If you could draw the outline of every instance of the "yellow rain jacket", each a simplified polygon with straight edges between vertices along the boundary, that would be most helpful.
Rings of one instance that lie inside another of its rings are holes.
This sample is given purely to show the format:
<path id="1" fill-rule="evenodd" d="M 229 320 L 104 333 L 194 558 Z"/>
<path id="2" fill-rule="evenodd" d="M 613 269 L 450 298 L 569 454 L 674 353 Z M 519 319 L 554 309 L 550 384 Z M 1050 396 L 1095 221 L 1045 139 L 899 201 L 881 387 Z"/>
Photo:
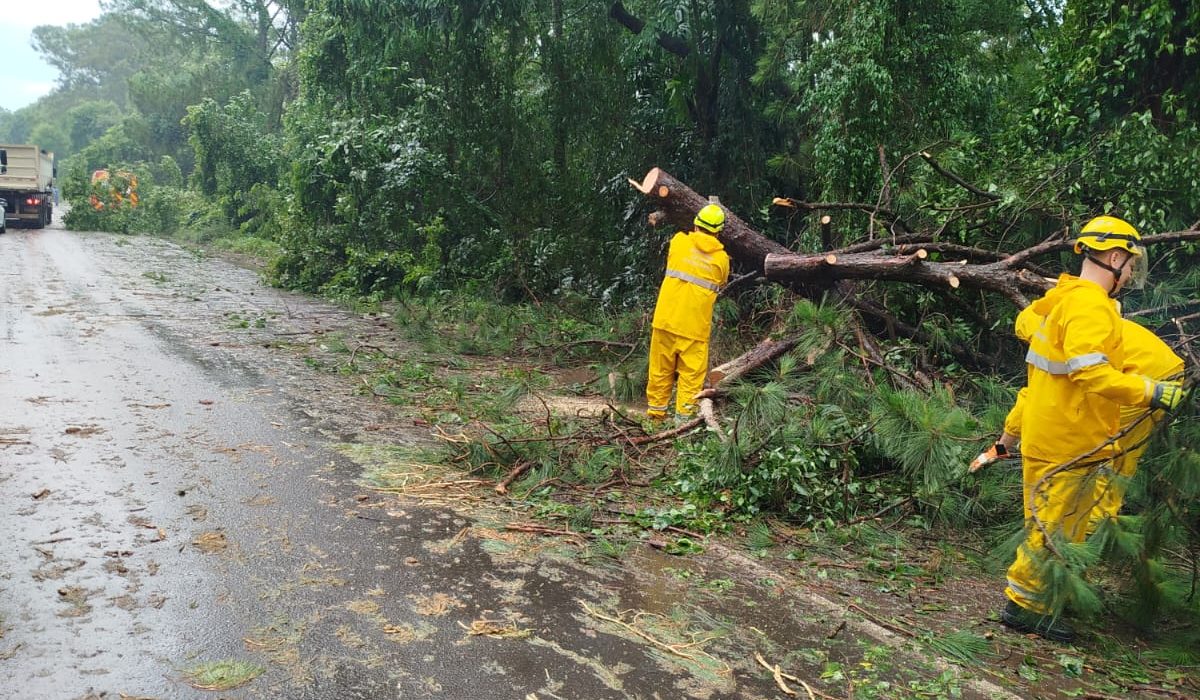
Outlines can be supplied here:
<path id="1" fill-rule="evenodd" d="M 1019 340 L 1028 345 L 1034 333 L 1038 331 L 1044 319 L 1034 311 L 1034 305 L 1030 304 L 1019 313 L 1015 322 L 1015 334 Z M 1015 403 L 1006 417 L 1004 424 L 1004 432 L 1019 438 L 1021 434 L 1021 422 L 1025 398 L 1028 392 L 1028 387 L 1023 387 L 1018 393 Z"/>
<path id="2" fill-rule="evenodd" d="M 1162 381 L 1180 374 L 1184 368 L 1184 361 L 1164 342 L 1153 333 L 1137 323 L 1121 318 L 1125 359 L 1122 369 L 1124 373 L 1143 375 L 1155 381 Z M 1004 421 L 1004 431 L 1019 438 L 1021 434 L 1021 424 L 1028 388 L 1019 390 L 1015 403 Z M 1153 426 L 1153 421 L 1142 421 L 1120 440 L 1121 444 L 1127 447 L 1135 462 L 1141 451 L 1138 447 L 1148 435 Z M 1042 319 L 1033 313 L 1025 314 L 1033 307 L 1028 307 L 1017 317 L 1016 336 L 1027 343 L 1040 325 Z M 1120 406 L 1119 428 L 1123 429 L 1142 415 L 1147 410 L 1144 406 Z"/>
<path id="3" fill-rule="evenodd" d="M 1089 532 L 1095 529 L 1102 518 L 1116 516 L 1120 511 L 1128 480 L 1135 475 L 1140 458 L 1147 448 L 1149 436 L 1163 414 L 1154 410 L 1150 419 L 1143 420 L 1132 426 L 1120 441 L 1125 453 L 1115 460 L 1113 471 L 1120 478 L 1114 479 L 1107 469 L 1097 479 L 1095 499 L 1097 503 L 1089 523 Z M 1185 362 L 1165 343 L 1152 332 L 1133 322 L 1124 319 L 1125 371 L 1143 374 L 1156 382 L 1181 374 Z M 1141 418 L 1146 408 L 1123 405 L 1120 409 L 1120 425 L 1122 430 Z"/>
<path id="4" fill-rule="evenodd" d="M 1148 406 L 1152 386 L 1150 380 L 1139 374 L 1125 374 L 1126 351 L 1123 345 L 1123 327 L 1114 302 L 1099 285 L 1064 273 L 1053 289 L 1030 305 L 1026 311 L 1044 319 L 1029 338 L 1030 347 L 1026 357 L 1028 377 L 1026 398 L 1021 423 L 1022 453 L 1028 457 L 1061 464 L 1096 449 L 1119 431 L 1121 406 Z M 1111 457 L 1119 448 L 1110 444 L 1086 459 L 1092 461 Z"/>
<path id="5" fill-rule="evenodd" d="M 1149 330 L 1134 322 L 1127 320 L 1123 321 L 1124 336 L 1125 360 L 1124 371 L 1143 375 L 1154 381 L 1166 380 L 1183 372 L 1185 362 L 1169 346 Z M 1123 405 L 1120 412 L 1122 426 L 1127 425 L 1143 413 L 1145 408 Z M 1122 441 L 1132 446 L 1138 444 L 1137 433 L 1144 425 L 1146 429 L 1142 434 L 1143 438 L 1149 431 L 1150 421 L 1145 421 L 1133 429 Z"/>
<path id="6" fill-rule="evenodd" d="M 673 386 L 675 386 L 677 415 L 686 416 L 695 413 L 695 395 L 701 391 L 707 370 L 712 311 L 720 287 L 728 281 L 730 261 L 717 237 L 698 231 L 687 233 L 679 232 L 671 239 L 664 279 L 660 289 L 652 324 L 647 391 L 647 412 L 652 418 L 665 416 Z"/>
<path id="7" fill-rule="evenodd" d="M 665 275 L 658 297 L 652 327 L 689 339 L 707 342 L 711 331 L 712 310 L 720 287 L 728 281 L 730 261 L 721 242 L 715 237 L 701 231 L 693 231 L 689 233 L 677 232 L 670 242 Z"/>

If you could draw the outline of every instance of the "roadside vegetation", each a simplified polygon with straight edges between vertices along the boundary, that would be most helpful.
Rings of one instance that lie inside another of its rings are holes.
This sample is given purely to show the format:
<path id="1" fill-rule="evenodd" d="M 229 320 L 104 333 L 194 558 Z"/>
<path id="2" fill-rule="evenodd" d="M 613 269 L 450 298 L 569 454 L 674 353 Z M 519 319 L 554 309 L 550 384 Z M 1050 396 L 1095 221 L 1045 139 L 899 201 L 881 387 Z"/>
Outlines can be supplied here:
<path id="1" fill-rule="evenodd" d="M 1124 557 L 1110 552 L 1091 571 L 1091 582 L 1106 593 L 1105 609 L 1089 625 L 1086 641 L 1074 648 L 1058 648 L 998 631 L 999 585 L 1020 528 L 1019 472 L 1013 462 L 967 476 L 963 462 L 992 428 L 944 405 L 899 402 L 893 390 L 864 389 L 859 397 L 819 396 L 824 412 L 866 411 L 883 426 L 906 425 L 914 411 L 942 437 L 933 440 L 917 431 L 912 451 L 946 452 L 946 473 L 904 472 L 897 446 L 862 448 L 863 436 L 813 425 L 801 399 L 792 409 L 804 417 L 782 427 L 810 442 L 770 444 L 792 459 L 714 480 L 726 444 L 710 432 L 636 445 L 646 435 L 635 405 L 619 399 L 609 372 L 642 372 L 644 346 L 623 363 L 624 343 L 639 345 L 638 330 L 626 335 L 605 333 L 622 322 L 610 317 L 563 332 L 560 317 L 532 308 L 447 297 L 435 305 L 407 301 L 356 306 L 421 350 L 402 354 L 351 338 L 327 338 L 309 366 L 341 375 L 433 432 L 436 446 L 372 452 L 364 462 L 383 464 L 365 477 L 376 489 L 433 504 L 476 502 L 506 483 L 505 504 L 518 504 L 532 517 L 508 524 L 516 530 L 561 538 L 584 558 L 602 564 L 647 546 L 680 557 L 678 577 L 701 590 L 727 594 L 748 581 L 705 577 L 704 566 L 688 566 L 691 557 L 724 559 L 731 549 L 764 566 L 756 584 L 767 589 L 800 584 L 848 604 L 903 638 L 1019 691 L 1122 694 L 1144 686 L 1189 694 L 1195 630 L 1185 598 L 1191 577 L 1182 559 L 1175 559 L 1163 586 L 1181 596 L 1159 612 L 1167 626 L 1139 631 L 1146 621 Z M 890 685 L 895 668 L 880 660 L 873 669 L 848 668 L 833 661 L 790 660 L 805 666 L 816 662 L 822 682 L 853 685 L 857 697 L 908 697 Z M 770 441 L 780 422 L 758 425 L 742 422 L 751 443 Z M 508 332 L 476 337 L 479 321 L 508 318 Z M 598 362 L 595 351 L 575 351 L 580 340 L 603 340 L 612 359 Z M 739 389 L 752 395 L 778 377 L 776 368 Z M 988 385 L 975 394 L 984 411 L 997 387 Z M 888 371 L 856 378 L 887 387 Z M 921 691 L 948 694 L 957 683 L 948 676 L 943 687 Z M 750 420 L 749 410 L 733 412 L 729 420 Z M 925 478 L 945 480 L 926 487 Z M 1146 500 L 1133 506 L 1146 513 Z"/>
<path id="2" fill-rule="evenodd" d="M 639 418 L 650 316 L 668 238 L 645 224 L 653 208 L 627 183 L 657 164 L 723 204 L 773 241 L 809 253 L 923 233 L 940 261 L 1013 253 L 1063 235 L 1094 214 L 1117 214 L 1149 233 L 1189 232 L 1152 251 L 1152 286 L 1122 299 L 1124 312 L 1168 339 L 1195 372 L 1200 280 L 1195 232 L 1200 224 L 1200 9 L 1193 2 L 785 2 L 385 2 L 381 0 L 249 0 L 219 8 L 183 0 L 113 0 L 104 16 L 86 25 L 39 28 L 36 44 L 64 75 L 56 93 L 17 113 L 0 113 L 0 139 L 57 149 L 70 228 L 165 235 L 260 258 L 269 281 L 389 314 L 390 324 L 427 350 L 425 357 L 403 357 L 347 342 L 336 365 L 313 358 L 316 369 L 342 373 L 372 395 L 416 411 L 442 439 L 442 452 L 424 456 L 498 484 L 558 530 L 583 535 L 598 558 L 648 538 L 672 554 L 700 552 L 709 534 L 734 534 L 751 555 L 880 593 L 986 573 L 998 608 L 1002 575 L 1021 529 L 1020 473 L 1013 462 L 966 475 L 966 463 L 994 438 L 1024 376 L 1023 350 L 1010 332 L 1017 307 L 999 295 L 866 280 L 787 288 L 762 282 L 744 264 L 717 307 L 713 360 L 733 359 L 767 336 L 795 341 L 791 351 L 722 390 L 717 429 L 656 436 Z M 1128 492 L 1125 514 L 1082 545 L 1057 547 L 1055 584 L 1095 621 L 1089 642 L 1111 670 L 1091 692 L 1119 694 L 1141 684 L 1195 694 L 1200 604 L 1200 424 L 1188 406 L 1157 436 Z M 1026 681 L 1083 675 L 1083 657 L 1019 644 L 1013 671 Z M 90 173 L 100 168 L 137 174 L 140 206 L 93 208 Z M 991 639 L 929 624 L 926 644 L 951 659 L 979 660 Z M 1067 268 L 1071 257 L 1051 253 L 1037 260 L 1048 276 Z M 777 196 L 803 206 L 771 206 Z"/>

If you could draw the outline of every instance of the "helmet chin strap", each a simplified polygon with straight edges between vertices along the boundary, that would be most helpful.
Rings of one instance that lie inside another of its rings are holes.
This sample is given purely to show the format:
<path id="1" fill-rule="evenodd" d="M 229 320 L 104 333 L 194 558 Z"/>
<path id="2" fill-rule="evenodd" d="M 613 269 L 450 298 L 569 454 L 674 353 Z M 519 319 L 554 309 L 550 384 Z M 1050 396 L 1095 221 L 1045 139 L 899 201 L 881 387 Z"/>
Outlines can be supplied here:
<path id="1" fill-rule="evenodd" d="M 1115 268 L 1100 260 L 1092 254 L 1086 256 L 1088 260 L 1100 267 L 1110 272 L 1113 276 L 1113 282 L 1108 293 L 1110 297 L 1115 298 L 1118 293 L 1120 280 L 1124 266 L 1124 264 L 1119 268 Z M 1131 258 L 1126 260 L 1127 265 Z"/>

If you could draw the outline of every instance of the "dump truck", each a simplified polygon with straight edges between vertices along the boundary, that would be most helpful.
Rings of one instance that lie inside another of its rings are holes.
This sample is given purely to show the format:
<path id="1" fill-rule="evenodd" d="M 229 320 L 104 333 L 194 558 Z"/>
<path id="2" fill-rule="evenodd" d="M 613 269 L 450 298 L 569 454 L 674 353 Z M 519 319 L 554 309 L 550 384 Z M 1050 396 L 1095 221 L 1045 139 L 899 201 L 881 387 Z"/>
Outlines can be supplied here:
<path id="1" fill-rule="evenodd" d="M 39 228 L 49 225 L 52 216 L 54 201 L 55 171 L 54 154 L 31 144 L 0 144 L 0 199 L 4 200 L 5 206 L 4 216 L 6 224 Z"/>

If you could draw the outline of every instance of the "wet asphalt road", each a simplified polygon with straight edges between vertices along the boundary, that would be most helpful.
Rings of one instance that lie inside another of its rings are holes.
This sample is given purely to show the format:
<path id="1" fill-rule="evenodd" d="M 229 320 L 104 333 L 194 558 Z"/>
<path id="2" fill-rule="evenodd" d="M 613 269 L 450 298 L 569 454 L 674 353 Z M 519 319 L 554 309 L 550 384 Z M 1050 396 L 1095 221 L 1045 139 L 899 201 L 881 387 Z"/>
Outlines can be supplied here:
<path id="1" fill-rule="evenodd" d="M 363 487 L 364 457 L 350 458 L 344 444 L 405 445 L 425 438 L 382 406 L 311 371 L 302 361 L 232 327 L 231 320 L 271 317 L 275 339 L 361 326 L 362 319 L 314 300 L 263 287 L 253 273 L 155 239 L 66 232 L 57 226 L 43 231 L 12 230 L 0 238 L 0 631 L 0 696 L 28 698 L 472 698 L 530 700 L 550 698 L 763 698 L 779 696 L 775 680 L 753 661 L 756 650 L 778 659 L 800 647 L 824 648 L 824 658 L 853 661 L 862 644 L 851 639 L 841 651 L 826 640 L 830 613 L 789 599 L 753 603 L 747 593 L 724 599 L 687 585 L 686 564 L 646 548 L 620 566 L 583 566 L 567 547 L 536 537 L 507 536 L 477 513 L 404 501 Z M 259 664 L 263 674 L 233 691 L 200 690 L 188 683 L 187 671 L 204 662 L 233 660 Z M 469 634 L 489 626 L 518 633 L 514 639 Z M 364 425 L 394 427 L 367 439 Z"/>

